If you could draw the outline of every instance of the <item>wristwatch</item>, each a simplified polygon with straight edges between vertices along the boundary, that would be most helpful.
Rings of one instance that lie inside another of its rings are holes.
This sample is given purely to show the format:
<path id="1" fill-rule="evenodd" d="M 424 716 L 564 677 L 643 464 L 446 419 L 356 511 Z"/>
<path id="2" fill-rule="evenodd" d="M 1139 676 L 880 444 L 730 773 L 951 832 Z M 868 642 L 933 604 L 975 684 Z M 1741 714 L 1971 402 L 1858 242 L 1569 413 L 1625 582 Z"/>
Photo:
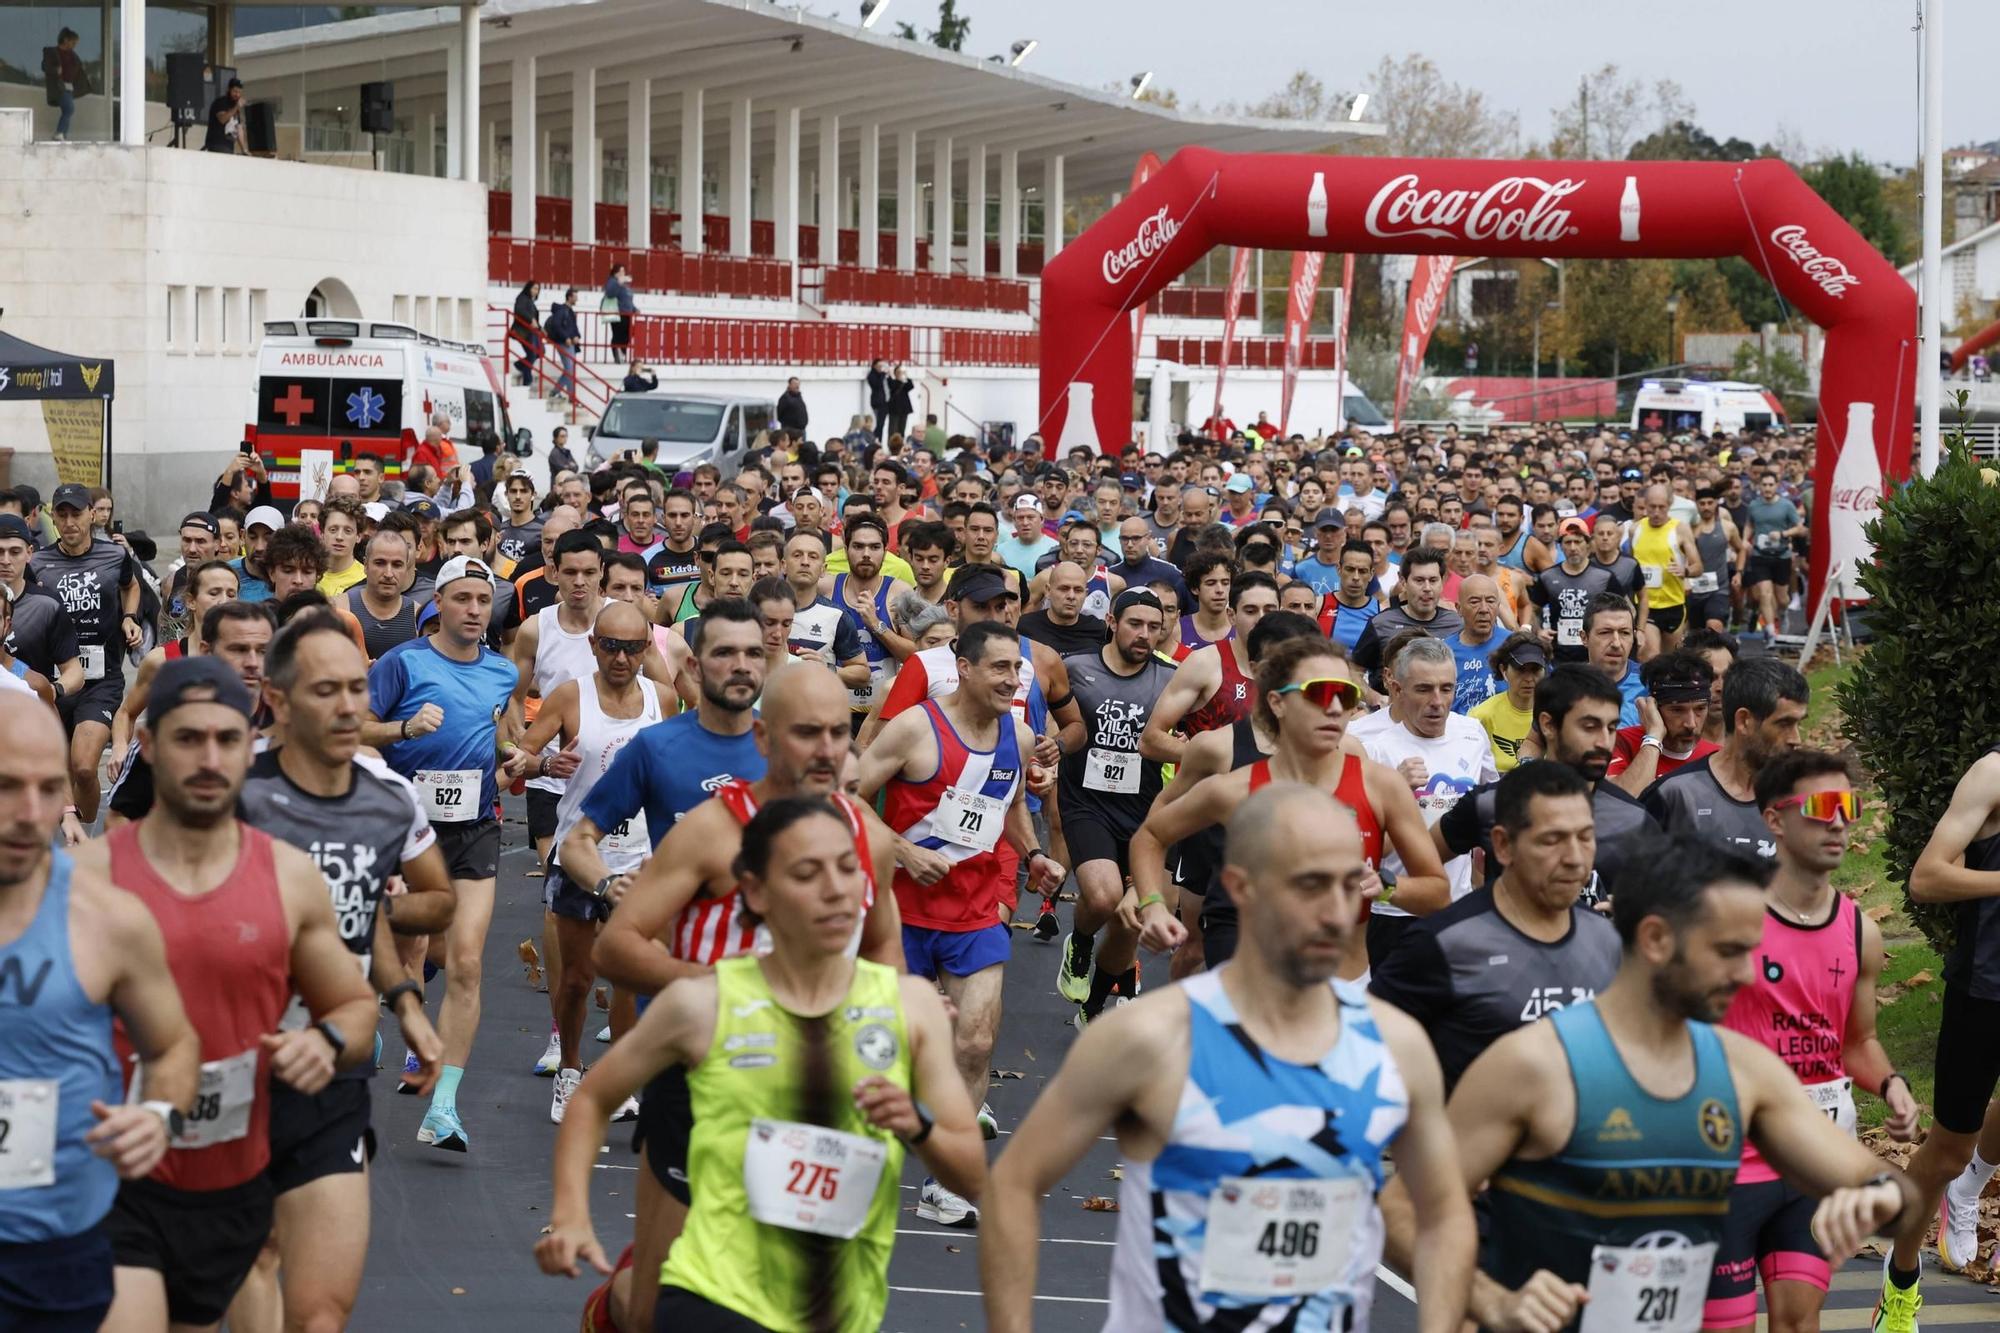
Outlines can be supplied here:
<path id="1" fill-rule="evenodd" d="M 406 994 L 416 996 L 421 1007 L 423 999 L 423 988 L 415 981 L 406 979 L 382 994 L 381 1001 L 383 1007 L 393 1013 L 399 1000 Z"/>
<path id="2" fill-rule="evenodd" d="M 1651 746 L 1657 749 L 1663 748 L 1662 738 L 1656 735 L 1646 734 L 1641 737 L 1640 747 Z"/>
<path id="3" fill-rule="evenodd" d="M 922 1101 L 912 1098 L 912 1104 L 920 1126 L 917 1133 L 904 1140 L 907 1146 L 915 1147 L 923 1143 L 932 1133 L 935 1123 L 934 1118 L 928 1107 Z"/>
<path id="4" fill-rule="evenodd" d="M 139 1108 L 159 1116 L 165 1126 L 170 1139 L 180 1137 L 184 1130 L 185 1124 L 182 1112 L 170 1102 L 162 1100 L 141 1102 Z"/>
<path id="5" fill-rule="evenodd" d="M 608 874 L 598 880 L 591 891 L 596 898 L 603 899 L 607 897 L 610 887 L 619 876 L 615 874 Z"/>
<path id="6" fill-rule="evenodd" d="M 317 1032 L 331 1044 L 336 1060 L 344 1054 L 347 1043 L 345 1036 L 330 1020 L 322 1020 L 314 1024 L 313 1030 Z"/>

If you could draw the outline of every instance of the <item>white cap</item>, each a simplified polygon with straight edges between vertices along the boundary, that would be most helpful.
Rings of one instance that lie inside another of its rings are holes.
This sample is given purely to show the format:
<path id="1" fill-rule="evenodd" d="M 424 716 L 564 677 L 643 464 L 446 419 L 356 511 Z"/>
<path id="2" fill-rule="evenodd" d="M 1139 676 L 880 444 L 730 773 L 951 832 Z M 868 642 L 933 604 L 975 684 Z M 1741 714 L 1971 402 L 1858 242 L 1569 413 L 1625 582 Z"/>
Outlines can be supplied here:
<path id="1" fill-rule="evenodd" d="M 388 506 L 382 502 L 369 502 L 363 505 L 364 514 L 370 519 L 378 523 L 385 519 L 390 511 Z"/>
<path id="2" fill-rule="evenodd" d="M 1012 510 L 1017 511 L 1032 511 L 1036 513 L 1043 513 L 1043 506 L 1039 498 L 1033 494 L 1024 492 L 1016 497 L 1012 504 Z"/>
<path id="3" fill-rule="evenodd" d="M 491 581 L 493 573 L 484 562 L 474 557 L 460 555 L 447 560 L 440 568 L 434 582 L 434 587 L 440 594 L 447 584 L 460 579 L 475 577 Z"/>
<path id="4" fill-rule="evenodd" d="M 261 524 L 274 531 L 285 526 L 285 521 L 281 513 L 274 506 L 262 505 L 252 509 L 246 517 L 244 525 L 245 531 Z"/>

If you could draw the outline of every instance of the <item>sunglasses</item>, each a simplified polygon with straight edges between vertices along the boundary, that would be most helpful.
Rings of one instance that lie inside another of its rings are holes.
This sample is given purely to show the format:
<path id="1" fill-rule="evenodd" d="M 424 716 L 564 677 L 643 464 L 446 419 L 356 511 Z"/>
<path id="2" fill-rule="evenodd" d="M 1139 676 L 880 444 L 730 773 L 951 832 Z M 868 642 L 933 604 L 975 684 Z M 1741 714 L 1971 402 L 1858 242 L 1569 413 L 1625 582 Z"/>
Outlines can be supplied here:
<path id="1" fill-rule="evenodd" d="M 1325 677 L 1310 679 L 1280 687 L 1275 693 L 1281 694 L 1298 692 L 1309 706 L 1326 711 L 1337 698 L 1344 710 L 1353 711 L 1361 700 L 1361 687 L 1356 683 L 1343 677 Z"/>
<path id="2" fill-rule="evenodd" d="M 1860 793 L 1850 789 L 1817 792 L 1783 798 L 1774 803 L 1776 808 L 1798 807 L 1802 817 L 1815 822 L 1832 824 L 1837 816 L 1847 823 L 1853 823 L 1858 817 L 1861 807 Z"/>
<path id="3" fill-rule="evenodd" d="M 633 640 L 599 636 L 595 641 L 598 648 L 608 655 L 617 656 L 638 657 L 643 655 L 649 645 L 648 640 L 643 639 Z"/>

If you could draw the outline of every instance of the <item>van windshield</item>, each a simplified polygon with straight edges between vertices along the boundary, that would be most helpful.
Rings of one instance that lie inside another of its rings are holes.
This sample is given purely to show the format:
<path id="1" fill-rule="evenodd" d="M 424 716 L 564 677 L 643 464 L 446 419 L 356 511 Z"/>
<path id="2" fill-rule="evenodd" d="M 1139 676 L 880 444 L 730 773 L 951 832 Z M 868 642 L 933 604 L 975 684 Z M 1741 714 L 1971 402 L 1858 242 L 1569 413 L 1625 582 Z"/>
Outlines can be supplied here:
<path id="1" fill-rule="evenodd" d="M 656 439 L 663 442 L 706 443 L 715 439 L 725 408 L 722 404 L 639 396 L 619 396 L 610 403 L 599 427 L 599 433 L 623 439 Z"/>
<path id="2" fill-rule="evenodd" d="M 1375 406 L 1366 398 L 1357 394 L 1349 394 L 1344 397 L 1343 411 L 1346 422 L 1366 427 L 1375 426 L 1385 426 L 1389 424 Z"/>

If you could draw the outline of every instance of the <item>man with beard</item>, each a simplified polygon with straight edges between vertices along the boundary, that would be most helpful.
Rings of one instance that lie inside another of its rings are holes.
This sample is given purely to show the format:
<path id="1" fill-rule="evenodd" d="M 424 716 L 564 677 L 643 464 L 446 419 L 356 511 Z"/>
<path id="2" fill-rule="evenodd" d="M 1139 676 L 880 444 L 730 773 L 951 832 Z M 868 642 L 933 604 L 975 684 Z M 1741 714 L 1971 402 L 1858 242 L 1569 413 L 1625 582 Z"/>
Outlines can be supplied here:
<path id="1" fill-rule="evenodd" d="M 1639 670 L 1645 693 L 1637 700 L 1641 718 L 1639 725 L 1619 728 L 1608 774 L 1625 791 L 1637 798 L 1656 780 L 1715 752 L 1720 746 L 1704 738 L 1715 675 L 1703 657 L 1684 648 L 1654 657 Z"/>
<path id="2" fill-rule="evenodd" d="M 1892 1231 L 1921 1204 L 1911 1182 L 1835 1126 L 1806 1096 L 1785 1062 L 1747 1037 L 1713 1026 L 1752 977 L 1765 916 L 1762 869 L 1704 844 L 1664 839 L 1636 864 L 1612 907 L 1623 955 L 1615 980 L 1592 1001 L 1568 1006 L 1494 1043 L 1461 1078 L 1448 1105 L 1467 1193 L 1489 1183 L 1491 1220 L 1468 1313 L 1483 1328 L 1552 1330 L 1571 1327 L 1585 1301 L 1604 1328 L 1687 1327 L 1707 1295 L 1714 1252 L 1729 1218 L 1731 1189 L 1746 1138 L 1797 1187 L 1821 1199 L 1809 1228 L 1832 1264 L 1844 1263 L 1871 1233 Z M 1391 1182 L 1383 1202 L 1392 1267 L 1422 1255 L 1400 1182 Z"/>
<path id="3" fill-rule="evenodd" d="M 850 686 L 851 727 L 856 733 L 877 699 L 884 696 L 899 663 L 910 655 L 916 645 L 893 628 L 890 608 L 894 599 L 908 585 L 884 573 L 883 565 L 889 542 L 887 525 L 875 515 L 856 515 L 848 521 L 844 546 L 848 559 L 847 571 L 821 577 L 821 596 L 837 607 L 852 627 L 868 667 L 867 684 Z"/>
<path id="4" fill-rule="evenodd" d="M 1776 855 L 1777 845 L 1754 796 L 1758 775 L 1769 762 L 1799 745 L 1799 731 L 1810 702 L 1810 684 L 1796 668 L 1772 656 L 1743 660 L 1729 672 L 1723 688 L 1724 737 L 1720 750 L 1701 760 L 1690 762 L 1655 782 L 1642 796 L 1642 803 L 1668 833 L 1716 845 L 1736 855 L 1768 860 Z"/>

